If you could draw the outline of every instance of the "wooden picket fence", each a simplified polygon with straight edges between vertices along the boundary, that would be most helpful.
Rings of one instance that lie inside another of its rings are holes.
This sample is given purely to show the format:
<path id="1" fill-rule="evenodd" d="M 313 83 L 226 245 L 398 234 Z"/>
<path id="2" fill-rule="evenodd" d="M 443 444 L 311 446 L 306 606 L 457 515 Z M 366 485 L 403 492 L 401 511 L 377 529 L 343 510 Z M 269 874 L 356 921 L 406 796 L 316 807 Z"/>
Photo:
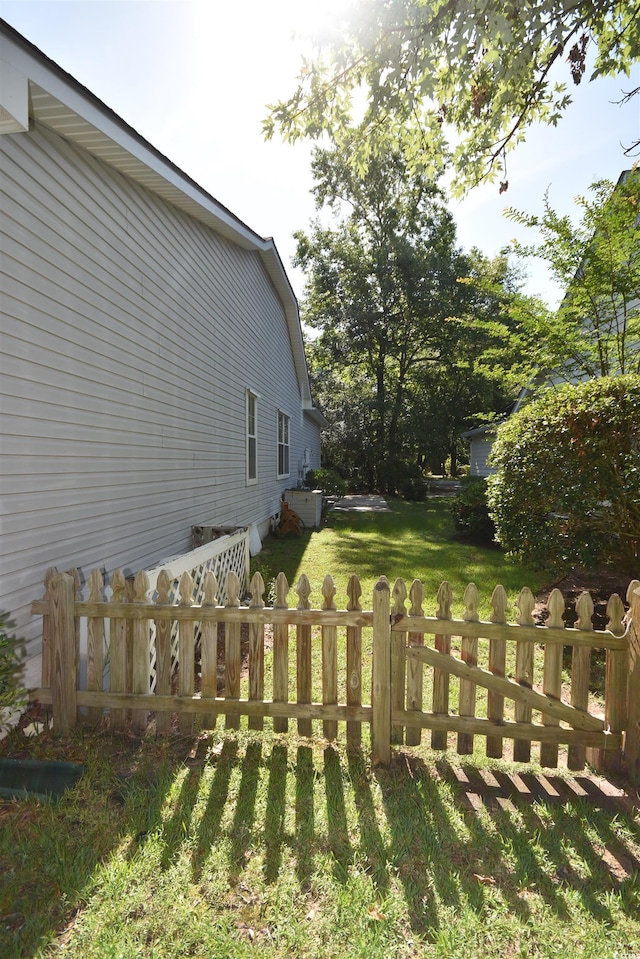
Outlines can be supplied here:
<path id="1" fill-rule="evenodd" d="M 42 687 L 31 691 L 32 699 L 52 706 L 54 731 L 65 735 L 76 723 L 80 713 L 96 724 L 108 713 L 112 728 L 146 729 L 153 713 L 157 732 L 193 732 L 196 720 L 208 729 L 224 714 L 227 728 L 239 728 L 241 715 L 247 716 L 250 729 L 262 729 L 267 716 L 277 732 L 285 732 L 293 719 L 301 736 L 312 736 L 314 721 L 321 721 L 324 738 L 334 740 L 343 721 L 348 744 L 360 744 L 362 724 L 370 725 L 373 761 L 388 764 L 393 745 L 419 746 L 424 729 L 430 731 L 430 746 L 440 750 L 455 745 L 459 754 L 473 753 L 475 737 L 484 738 L 488 757 L 503 757 L 505 740 L 513 740 L 512 759 L 527 762 L 536 757 L 544 766 L 558 766 L 561 746 L 566 746 L 568 768 L 581 769 L 587 761 L 607 769 L 626 769 L 633 781 L 640 781 L 640 581 L 632 581 L 627 594 L 628 610 L 618 595 L 609 598 L 607 630 L 593 630 L 593 602 L 586 592 L 576 601 L 576 628 L 564 624 L 565 601 L 557 589 L 550 594 L 546 625 L 533 625 L 534 596 L 525 587 L 517 600 L 517 623 L 507 622 L 507 597 L 501 585 L 493 591 L 491 621 L 480 621 L 478 591 L 472 583 L 466 588 L 462 619 L 451 617 L 452 594 L 447 582 L 439 587 L 435 617 L 423 614 L 423 585 L 415 579 L 408 591 L 402 579 L 392 589 L 384 576 L 374 586 L 371 609 L 362 610 L 360 581 L 353 575 L 348 583 L 346 609 L 336 609 L 334 579 L 324 577 L 321 608 L 311 608 L 309 579 L 303 574 L 296 587 L 298 606 L 288 607 L 289 586 L 283 573 L 276 578 L 274 606 L 265 606 L 263 581 L 259 573 L 251 579 L 249 605 L 241 605 L 239 580 L 233 571 L 226 576 L 224 605 L 218 603 L 218 583 L 212 571 L 203 575 L 200 602 L 194 602 L 194 580 L 187 571 L 181 576 L 177 602 L 170 599 L 171 574 L 163 569 L 157 578 L 155 600 L 151 602 L 148 576 L 138 572 L 129 601 L 116 588 L 107 600 L 101 572 L 91 574 L 89 600 L 80 601 L 73 575 L 58 572 L 47 580 L 45 599 L 33 603 L 32 612 L 43 616 L 43 674 Z M 593 649 L 606 651 L 604 710 L 590 703 L 590 669 Z M 78 688 L 80 619 L 87 622 L 87 688 Z M 172 674 L 171 634 L 177 627 L 180 667 Z M 157 674 L 153 690 L 149 676 L 152 660 Z M 540 756 L 532 757 L 531 743 L 540 743 Z M 122 579 L 116 570 L 111 584 Z"/>

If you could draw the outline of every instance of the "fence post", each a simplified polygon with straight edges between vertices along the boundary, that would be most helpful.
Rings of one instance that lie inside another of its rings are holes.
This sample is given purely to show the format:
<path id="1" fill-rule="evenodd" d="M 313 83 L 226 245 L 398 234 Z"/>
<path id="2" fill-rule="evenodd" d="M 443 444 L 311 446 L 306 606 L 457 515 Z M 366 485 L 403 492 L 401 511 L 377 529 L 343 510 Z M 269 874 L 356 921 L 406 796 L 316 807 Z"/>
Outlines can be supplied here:
<path id="1" fill-rule="evenodd" d="M 66 573 L 57 573 L 52 577 L 49 588 L 50 603 L 51 651 L 51 682 L 53 729 L 56 734 L 64 735 L 75 726 L 77 717 L 77 702 L 76 693 L 77 673 L 76 634 L 74 614 L 75 596 L 75 584 L 74 577 Z"/>
<path id="2" fill-rule="evenodd" d="M 372 733 L 372 759 L 375 764 L 388 765 L 390 761 L 391 731 L 391 638 L 390 611 L 390 589 L 388 579 L 382 575 L 374 588 L 373 597 L 373 626 Z"/>
<path id="3" fill-rule="evenodd" d="M 250 592 L 251 575 L 250 564 L 251 564 L 250 541 L 250 528 L 245 528 L 244 549 L 244 580 L 243 589 L 244 593 Z"/>
<path id="4" fill-rule="evenodd" d="M 628 723 L 627 713 L 628 709 L 627 696 L 628 672 L 628 646 L 626 650 L 606 650 L 605 711 L 605 726 L 613 733 L 622 734 L 626 731 Z M 620 772 L 622 768 L 623 751 L 621 747 L 615 750 L 597 749 L 591 750 L 591 757 L 587 754 L 588 761 L 599 771 Z M 609 598 L 606 609 L 608 620 L 605 629 L 617 636 L 625 633 L 625 607 L 619 595 L 614 593 Z"/>
<path id="5" fill-rule="evenodd" d="M 41 684 L 43 688 L 50 688 L 51 684 L 51 631 L 50 614 L 46 612 L 43 616 L 42 643 L 42 677 Z M 50 567 L 47 571 L 44 581 L 45 592 L 43 598 L 50 603 L 50 586 L 52 578 L 56 575 L 57 571 L 56 567 Z"/>
<path id="6" fill-rule="evenodd" d="M 640 581 L 636 580 L 630 584 L 628 595 L 630 606 L 631 625 L 629 633 L 629 666 L 627 694 L 628 698 L 628 722 L 625 741 L 625 756 L 628 766 L 630 781 L 635 784 L 640 783 Z"/>

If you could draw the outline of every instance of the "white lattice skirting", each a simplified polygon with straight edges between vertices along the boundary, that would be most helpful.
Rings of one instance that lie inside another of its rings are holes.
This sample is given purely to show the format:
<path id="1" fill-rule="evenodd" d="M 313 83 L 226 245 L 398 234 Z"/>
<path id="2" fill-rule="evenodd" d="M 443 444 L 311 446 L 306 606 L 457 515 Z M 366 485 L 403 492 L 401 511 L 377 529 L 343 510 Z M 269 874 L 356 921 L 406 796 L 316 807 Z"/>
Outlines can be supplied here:
<path id="1" fill-rule="evenodd" d="M 191 574 L 194 583 L 193 604 L 201 604 L 203 600 L 203 581 L 206 572 L 212 571 L 218 581 L 218 603 L 223 606 L 227 600 L 225 588 L 228 572 L 233 571 L 237 574 L 242 591 L 247 591 L 249 584 L 250 561 L 249 546 L 250 531 L 247 527 L 228 535 L 223 536 L 190 552 L 179 556 L 147 572 L 150 585 L 149 598 L 155 602 L 157 595 L 157 580 L 160 573 L 165 570 L 171 579 L 170 602 L 175 603 L 177 599 L 180 578 L 186 571 Z M 150 641 L 150 691 L 155 690 L 156 678 L 155 647 L 154 637 L 155 624 L 152 623 Z M 178 663 L 178 624 L 174 623 L 171 639 L 171 661 L 173 674 Z"/>

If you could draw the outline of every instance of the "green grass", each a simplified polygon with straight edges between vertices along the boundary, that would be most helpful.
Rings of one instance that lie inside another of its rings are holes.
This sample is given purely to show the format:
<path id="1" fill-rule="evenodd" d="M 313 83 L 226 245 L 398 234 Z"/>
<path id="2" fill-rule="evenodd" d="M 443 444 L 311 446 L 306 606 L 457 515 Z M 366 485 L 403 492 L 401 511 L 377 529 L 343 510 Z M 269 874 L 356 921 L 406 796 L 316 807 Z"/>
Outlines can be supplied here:
<path id="1" fill-rule="evenodd" d="M 552 580 L 552 571 L 527 568 L 495 547 L 464 543 L 454 538 L 454 528 L 446 499 L 432 497 L 422 504 L 389 498 L 389 512 L 332 512 L 321 530 L 305 532 L 302 536 L 269 537 L 251 564 L 252 574 L 259 569 L 265 582 L 267 605 L 274 601 L 274 579 L 280 571 L 284 572 L 290 587 L 288 602 L 292 608 L 299 602 L 295 587 L 301 574 L 306 574 L 312 587 L 311 606 L 318 609 L 323 605 L 322 584 L 327 573 L 332 576 L 336 587 L 335 606 L 345 608 L 347 604 L 347 584 L 352 573 L 358 575 L 362 589 L 361 604 L 363 609 L 371 609 L 373 588 L 380 576 L 385 574 L 392 589 L 397 578 L 403 579 L 408 593 L 414 578 L 421 580 L 424 593 L 423 608 L 426 615 L 436 615 L 438 590 L 443 580 L 449 582 L 453 592 L 452 617 L 461 617 L 464 609 L 463 595 L 468 584 L 474 581 L 480 593 L 480 618 L 489 619 L 492 611 L 491 596 L 496 584 L 504 585 L 509 602 L 508 619 L 514 623 L 518 614 L 514 604 L 524 585 L 535 591 Z M 313 654 L 314 700 L 321 700 L 321 673 L 320 644 L 316 641 Z M 370 689 L 371 635 L 363 636 L 363 682 L 365 690 Z M 345 630 L 339 630 L 338 653 L 340 663 L 345 659 Z M 345 702 L 346 673 L 339 670 L 339 697 Z M 432 670 L 425 673 L 425 702 L 429 699 Z M 451 708 L 456 709 L 458 683 L 451 686 Z M 513 647 L 509 652 L 508 668 L 513 672 L 515 651 Z M 489 644 L 481 640 L 480 655 L 486 659 Z M 266 680 L 270 681 L 270 658 L 266 662 Z M 407 597 L 407 611 L 411 604 Z"/>
<path id="2" fill-rule="evenodd" d="M 274 732 L 224 731 L 220 719 L 216 729 L 187 737 L 143 738 L 79 728 L 65 740 L 46 734 L 28 740 L 16 729 L 0 746 L 0 755 L 73 760 L 86 765 L 85 777 L 54 806 L 27 801 L 0 803 L 0 956 L 4 959 L 156 959 L 246 957 L 317 959 L 499 959 L 513 957 L 585 959 L 640 959 L 640 814 L 636 793 L 589 777 L 487 760 L 479 754 L 463 758 L 422 747 L 395 747 L 390 768 L 372 767 L 366 727 L 361 750 L 347 750 L 342 727 L 338 743 L 314 740 Z M 435 609 L 435 594 L 442 578 L 451 582 L 458 608 L 466 582 L 474 580 L 485 597 L 501 581 L 512 600 L 524 583 L 535 589 L 544 578 L 505 559 L 500 552 L 454 543 L 444 501 L 418 505 L 394 502 L 391 514 L 336 514 L 321 532 L 268 542 L 258 561 L 268 578 L 283 568 L 292 583 L 304 570 L 314 585 L 313 605 L 319 605 L 321 580 L 331 571 L 343 596 L 349 574 L 357 570 L 363 580 L 363 607 L 379 574 L 423 579 L 426 611 Z"/>
<path id="3" fill-rule="evenodd" d="M 55 806 L 18 802 L 0 805 L 0 953 L 4 958 L 65 956 L 79 959 L 211 957 L 381 957 L 555 957 L 560 953 L 578 959 L 638 959 L 640 936 L 640 820 L 621 799 L 610 808 L 596 787 L 592 799 L 572 797 L 569 779 L 564 803 L 543 797 L 549 781 L 523 772 L 522 781 L 541 786 L 539 798 L 508 798 L 511 768 L 499 763 L 458 766 L 424 750 L 398 752 L 390 769 L 371 768 L 366 747 L 360 753 L 284 735 L 212 732 L 200 738 L 138 741 L 124 737 L 83 733 L 56 743 L 46 735 L 30 746 L 32 753 L 70 755 L 87 763 L 86 776 Z M 16 751 L 25 742 L 15 733 L 7 746 Z M 549 782 L 562 793 L 561 778 Z"/>
<path id="4" fill-rule="evenodd" d="M 284 571 L 290 586 L 289 605 L 296 606 L 297 598 L 293 588 L 302 573 L 308 575 L 312 588 L 311 604 L 320 606 L 322 602 L 321 586 L 326 574 L 333 576 L 337 591 L 335 602 L 339 609 L 346 606 L 346 587 L 351 574 L 357 574 L 362 585 L 362 608 L 370 608 L 373 588 L 380 575 L 386 575 L 392 587 L 396 578 L 403 578 L 408 591 L 414 578 L 420 579 L 424 588 L 424 608 L 427 615 L 435 613 L 437 591 L 442 581 L 449 581 L 453 591 L 453 615 L 461 615 L 463 608 L 463 596 L 466 586 L 472 581 L 478 586 L 482 603 L 481 616 L 489 618 L 491 592 L 498 583 L 504 585 L 510 604 L 514 603 L 522 587 L 529 586 L 534 592 L 552 578 L 552 571 L 527 568 L 498 549 L 456 541 L 453 537 L 453 525 L 445 498 L 430 498 L 426 503 L 412 503 L 389 499 L 390 512 L 331 513 L 326 525 L 320 530 L 282 538 L 271 536 L 265 542 L 262 552 L 252 559 L 252 572 L 261 571 L 269 592 L 277 572 Z"/>

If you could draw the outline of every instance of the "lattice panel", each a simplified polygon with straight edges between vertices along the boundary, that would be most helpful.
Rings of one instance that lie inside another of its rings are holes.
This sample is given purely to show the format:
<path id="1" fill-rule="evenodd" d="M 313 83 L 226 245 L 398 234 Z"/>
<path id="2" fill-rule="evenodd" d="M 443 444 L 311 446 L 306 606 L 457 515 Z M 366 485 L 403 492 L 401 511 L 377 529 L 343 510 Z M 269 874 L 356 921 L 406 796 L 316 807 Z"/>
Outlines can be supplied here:
<path id="1" fill-rule="evenodd" d="M 213 572 L 219 584 L 218 604 L 223 605 L 227 602 L 226 583 L 228 574 L 231 570 L 236 573 L 241 584 L 246 583 L 248 574 L 247 563 L 247 547 L 248 531 L 243 535 L 234 534 L 230 537 L 224 537 L 209 545 L 218 551 L 191 568 L 183 562 L 188 559 L 189 553 L 175 561 L 175 566 L 180 568 L 180 573 L 173 578 L 169 595 L 171 603 L 177 603 L 180 597 L 179 584 L 183 572 L 188 569 L 194 581 L 193 604 L 201 604 L 204 596 L 204 575 L 209 571 Z M 155 691 L 156 679 L 155 625 L 152 621 L 150 632 L 150 691 Z M 178 624 L 174 622 L 171 635 L 171 672 L 174 676 L 178 663 Z M 202 626 L 198 625 L 196 635 L 196 649 L 200 642 Z M 157 590 L 153 589 L 151 593 L 152 602 L 157 600 Z M 199 548 L 193 554 L 201 554 L 204 548 Z M 231 540 L 225 548 L 221 548 L 226 540 Z"/>

